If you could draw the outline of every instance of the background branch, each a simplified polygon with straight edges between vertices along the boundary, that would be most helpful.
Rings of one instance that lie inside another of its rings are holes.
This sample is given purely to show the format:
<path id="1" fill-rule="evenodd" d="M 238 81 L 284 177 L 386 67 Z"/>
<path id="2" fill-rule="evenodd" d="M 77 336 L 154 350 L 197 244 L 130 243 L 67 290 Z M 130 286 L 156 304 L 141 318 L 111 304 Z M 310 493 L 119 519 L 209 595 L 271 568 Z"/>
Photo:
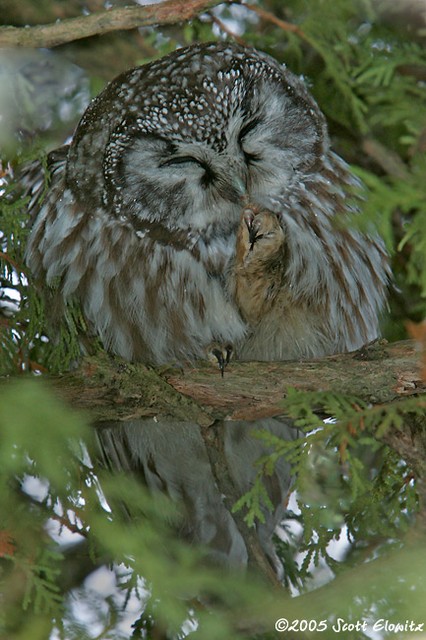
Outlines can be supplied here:
<path id="1" fill-rule="evenodd" d="M 89 15 L 66 19 L 52 24 L 31 26 L 32 27 L 0 27 L 0 47 L 28 47 L 32 48 L 43 47 L 49 48 L 92 36 L 99 35 L 119 30 L 127 30 L 145 26 L 174 24 L 174 23 L 187 21 L 215 6 L 222 4 L 223 0 L 165 0 L 164 2 L 154 5 L 124 7 L 97 12 Z"/>

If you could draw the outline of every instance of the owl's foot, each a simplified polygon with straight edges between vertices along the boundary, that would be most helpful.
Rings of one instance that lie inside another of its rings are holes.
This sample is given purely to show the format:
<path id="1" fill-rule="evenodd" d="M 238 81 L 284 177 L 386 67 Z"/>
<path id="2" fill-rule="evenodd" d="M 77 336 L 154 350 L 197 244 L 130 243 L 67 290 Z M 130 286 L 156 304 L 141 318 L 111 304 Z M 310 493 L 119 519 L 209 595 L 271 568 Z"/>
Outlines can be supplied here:
<path id="1" fill-rule="evenodd" d="M 249 260 L 253 259 L 268 260 L 279 251 L 285 239 L 284 232 L 280 224 L 278 216 L 273 212 L 250 205 L 244 208 L 237 240 L 237 263 L 242 264 Z"/>
<path id="2" fill-rule="evenodd" d="M 236 257 L 234 265 L 234 290 L 235 300 L 242 316 L 251 325 L 255 325 L 271 311 L 279 294 L 282 290 L 286 267 L 285 252 L 285 233 L 276 214 L 268 210 L 259 208 L 248 204 L 243 211 L 236 243 Z"/>
<path id="3" fill-rule="evenodd" d="M 226 367 L 229 363 L 231 359 L 233 351 L 232 345 L 228 344 L 224 344 L 217 342 L 215 342 L 208 346 L 207 352 L 207 356 L 210 362 L 212 362 L 216 365 L 218 365 L 222 378 L 224 375 L 224 371 Z"/>

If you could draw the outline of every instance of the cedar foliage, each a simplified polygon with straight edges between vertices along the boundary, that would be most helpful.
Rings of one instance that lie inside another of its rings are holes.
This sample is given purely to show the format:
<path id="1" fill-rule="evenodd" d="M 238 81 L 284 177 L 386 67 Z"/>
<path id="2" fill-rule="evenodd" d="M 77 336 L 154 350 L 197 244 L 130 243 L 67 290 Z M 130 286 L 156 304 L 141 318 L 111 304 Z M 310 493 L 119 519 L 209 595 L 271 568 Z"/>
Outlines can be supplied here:
<path id="1" fill-rule="evenodd" d="M 330 393 L 302 393 L 290 389 L 282 409 L 296 421 L 304 436 L 295 442 L 284 442 L 266 433 L 258 433 L 272 453 L 259 461 L 259 473 L 252 490 L 233 507 L 242 510 L 248 523 L 254 527 L 269 499 L 262 481 L 282 455 L 294 464 L 299 509 L 288 514 L 288 536 L 276 542 L 286 569 L 287 581 L 303 595 L 291 600 L 285 592 L 273 594 L 256 580 L 224 574 L 204 564 L 202 549 L 189 549 L 175 539 L 171 526 L 179 522 L 179 511 L 166 500 L 153 499 L 130 479 L 95 475 L 89 457 L 91 434 L 83 418 L 62 407 L 44 387 L 27 380 L 2 386 L 0 405 L 0 512 L 1 600 L 0 633 L 9 638 L 90 638 L 110 638 L 180 638 L 187 634 L 204 639 L 276 637 L 272 629 L 276 618 L 326 620 L 329 629 L 339 616 L 348 622 L 372 621 L 368 630 L 346 631 L 339 635 L 349 638 L 369 637 L 374 619 L 424 622 L 426 549 L 416 521 L 418 498 L 413 472 L 408 463 L 379 440 L 389 429 L 425 428 L 425 402 L 416 397 L 386 405 L 371 406 L 356 398 Z M 369 0 L 261 0 L 257 6 L 300 27 L 295 34 L 235 4 L 223 5 L 189 24 L 143 31 L 144 50 L 160 56 L 180 45 L 223 36 L 223 22 L 239 30 L 242 40 L 272 54 L 306 79 L 329 123 L 333 147 L 350 162 L 369 190 L 361 216 L 353 224 L 376 225 L 391 255 L 396 284 L 390 300 L 391 310 L 384 322 L 384 336 L 390 339 L 405 337 L 404 321 L 419 321 L 425 316 L 426 280 L 426 121 L 425 98 L 426 52 L 422 41 L 400 27 L 387 24 Z M 48 311 L 23 263 L 26 229 L 26 198 L 17 196 L 11 171 L 2 188 L 0 207 L 0 374 L 5 375 L 64 371 L 78 359 L 80 329 L 85 327 L 78 308 L 70 308 L 65 322 L 52 340 Z M 87 554 L 85 562 L 94 567 L 113 560 L 115 587 L 105 598 L 95 596 L 82 581 L 70 580 L 67 552 L 50 531 L 68 530 L 80 535 Z M 71 124 L 67 123 L 57 131 L 37 129 L 37 141 L 20 132 L 2 160 L 14 167 L 31 157 L 43 158 L 43 148 L 61 144 Z M 97 93 L 104 82 L 104 68 L 97 60 L 98 40 L 63 47 L 68 59 L 79 61 L 89 54 L 93 93 Z M 336 577 L 327 586 L 311 591 L 318 568 L 328 566 Z M 130 35 L 119 35 L 128 46 L 125 66 L 144 62 Z M 75 612 L 69 587 L 92 611 L 86 625 Z M 330 552 L 330 542 L 347 535 L 348 544 L 344 558 L 337 561 Z M 119 507 L 121 497 L 130 495 L 135 516 L 130 527 Z M 40 478 L 40 491 L 34 496 L 28 488 L 28 477 Z M 111 59 L 110 79 L 120 71 L 118 60 Z M 133 632 L 121 626 L 128 616 L 134 624 Z"/>

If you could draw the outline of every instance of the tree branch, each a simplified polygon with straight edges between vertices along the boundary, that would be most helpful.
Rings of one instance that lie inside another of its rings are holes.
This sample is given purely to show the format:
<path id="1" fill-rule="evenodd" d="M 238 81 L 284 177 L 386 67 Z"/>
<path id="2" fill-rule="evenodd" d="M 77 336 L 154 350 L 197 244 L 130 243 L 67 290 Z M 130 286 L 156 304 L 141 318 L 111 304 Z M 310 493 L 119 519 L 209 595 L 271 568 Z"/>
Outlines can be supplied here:
<path id="1" fill-rule="evenodd" d="M 407 180 L 409 175 L 407 167 L 398 154 L 375 139 L 369 138 L 364 138 L 362 141 L 361 146 L 364 152 L 383 170 L 389 175 L 398 179 Z"/>
<path id="2" fill-rule="evenodd" d="M 134 6 L 112 9 L 98 12 L 88 15 L 63 20 L 52 24 L 27 27 L 0 27 L 0 47 L 27 47 L 31 48 L 44 47 L 53 47 L 77 40 L 114 31 L 134 29 L 142 26 L 163 25 L 187 21 L 223 2 L 223 0 L 166 0 L 159 4 L 143 6 Z"/>
<path id="3" fill-rule="evenodd" d="M 426 392 L 426 387 L 421 375 L 421 361 L 416 342 L 407 340 L 391 344 L 377 342 L 354 353 L 335 355 L 317 360 L 300 362 L 230 362 L 222 379 L 218 369 L 205 361 L 193 366 L 172 366 L 153 369 L 140 364 L 131 364 L 104 354 L 84 359 L 79 370 L 49 379 L 60 397 L 76 408 L 86 410 L 94 422 L 125 421 L 165 414 L 179 420 L 193 420 L 202 426 L 207 426 L 218 419 L 251 420 L 283 414 L 280 402 L 285 396 L 288 386 L 308 391 L 329 390 L 352 395 L 373 404 L 386 403 L 396 399 Z"/>
<path id="4" fill-rule="evenodd" d="M 173 365 L 154 369 L 141 364 L 133 364 L 104 353 L 84 359 L 79 369 L 60 376 L 44 376 L 58 396 L 69 405 L 87 414 L 89 420 L 99 426 L 156 417 L 166 417 L 178 422 L 193 422 L 203 428 L 211 427 L 217 420 L 253 420 L 283 415 L 282 401 L 289 386 L 304 391 L 333 391 L 354 396 L 374 405 L 380 405 L 411 396 L 426 394 L 426 382 L 423 375 L 421 341 L 408 340 L 390 344 L 380 340 L 354 353 L 335 355 L 313 361 L 293 362 L 230 362 L 222 378 L 217 368 L 206 362 L 183 366 Z M 423 419 L 418 418 L 403 431 L 390 429 L 380 438 L 405 459 L 422 482 L 420 488 L 426 531 L 426 440 Z M 7 384 L 7 379 L 0 379 L 0 384 Z"/>

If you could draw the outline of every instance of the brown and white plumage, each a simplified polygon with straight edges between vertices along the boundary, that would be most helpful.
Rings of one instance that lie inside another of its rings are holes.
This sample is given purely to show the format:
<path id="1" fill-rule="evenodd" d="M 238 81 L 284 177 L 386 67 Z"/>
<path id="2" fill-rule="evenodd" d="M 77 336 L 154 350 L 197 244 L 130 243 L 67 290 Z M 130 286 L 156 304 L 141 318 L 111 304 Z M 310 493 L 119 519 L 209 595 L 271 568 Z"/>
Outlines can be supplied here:
<path id="1" fill-rule="evenodd" d="M 365 235 L 347 226 L 347 213 L 354 210 L 356 182 L 345 163 L 330 150 L 324 117 L 301 80 L 264 53 L 229 43 L 215 43 L 192 46 L 120 75 L 92 102 L 78 125 L 71 144 L 51 155 L 52 181 L 46 199 L 33 202 L 33 225 L 26 254 L 28 265 L 37 276 L 58 287 L 64 300 L 77 297 L 89 322 L 107 349 L 128 359 L 159 363 L 174 359 L 202 358 L 211 343 L 232 344 L 237 356 L 246 359 L 290 359 L 353 350 L 378 337 L 378 317 L 384 303 L 389 272 L 382 242 L 375 236 Z M 246 203 L 273 219 L 279 241 L 272 256 L 265 236 L 247 247 L 247 222 L 241 219 Z"/>

